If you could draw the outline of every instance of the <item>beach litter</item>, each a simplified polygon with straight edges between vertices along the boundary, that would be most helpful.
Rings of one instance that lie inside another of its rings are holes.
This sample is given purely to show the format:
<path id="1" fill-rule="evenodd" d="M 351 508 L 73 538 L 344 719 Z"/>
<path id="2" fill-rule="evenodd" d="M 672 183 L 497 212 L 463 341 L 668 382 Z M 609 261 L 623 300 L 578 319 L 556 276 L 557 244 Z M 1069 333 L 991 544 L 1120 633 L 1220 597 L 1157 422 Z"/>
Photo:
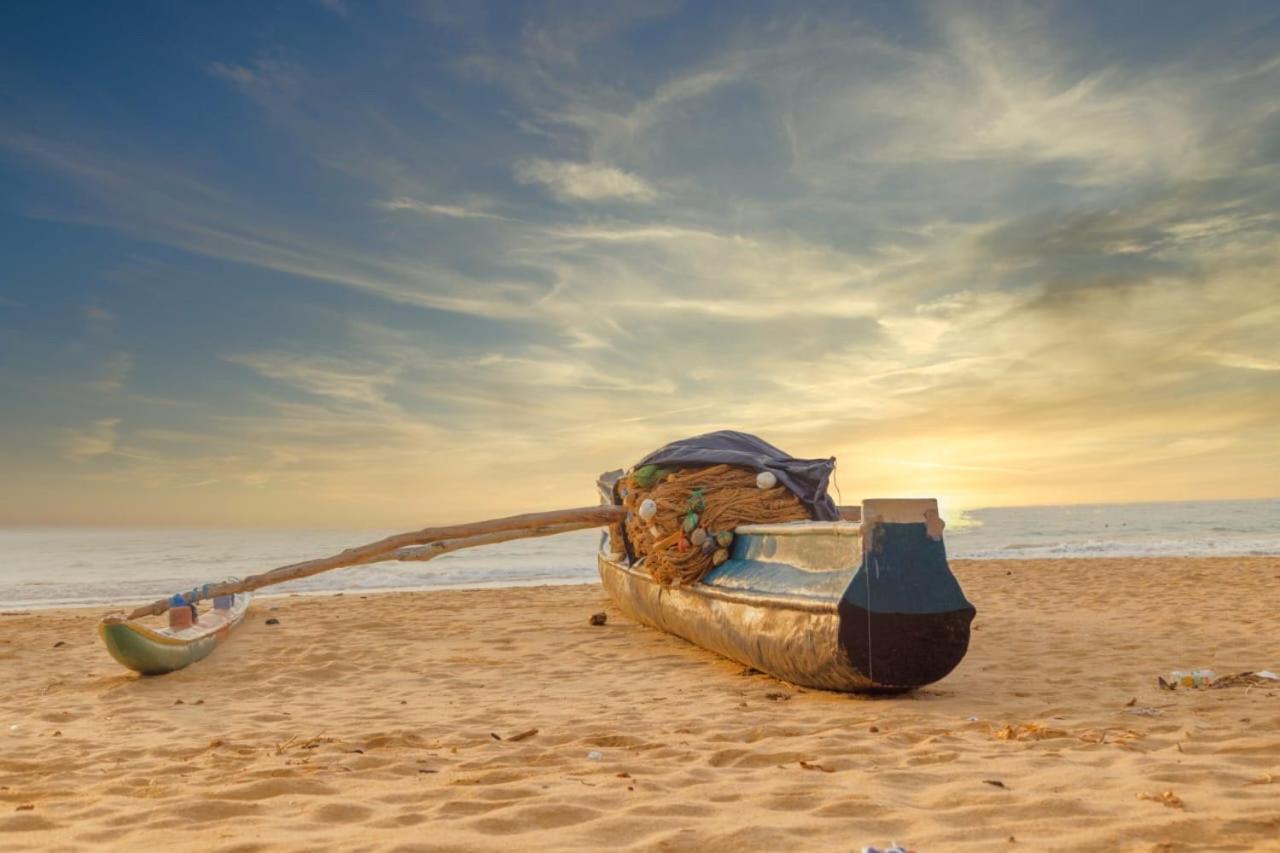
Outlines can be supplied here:
<path id="1" fill-rule="evenodd" d="M 1175 670 L 1170 675 L 1170 679 L 1166 681 L 1163 677 L 1158 677 L 1157 681 L 1160 689 L 1172 691 L 1180 687 L 1188 689 L 1267 686 L 1280 686 L 1280 676 L 1271 670 L 1247 671 L 1221 676 L 1208 669 L 1196 669 L 1194 670 Z"/>
<path id="2" fill-rule="evenodd" d="M 995 779 L 984 779 L 982 783 L 995 787 L 1003 789 L 1008 789 L 1008 787 L 1003 781 Z"/>
<path id="3" fill-rule="evenodd" d="M 604 612 L 598 612 L 589 616 L 589 624 L 593 626 L 602 626 L 606 624 L 607 620 L 607 614 Z"/>
<path id="4" fill-rule="evenodd" d="M 1280 685 L 1280 677 L 1273 672 L 1272 671 L 1243 672 L 1224 676 L 1213 681 L 1209 686 L 1214 689 L 1240 686 L 1250 687 L 1261 686 L 1271 687 Z"/>
<path id="5" fill-rule="evenodd" d="M 1191 670 L 1176 670 L 1171 672 L 1169 682 L 1176 686 L 1191 688 L 1197 688 L 1207 686 L 1216 678 L 1216 673 L 1210 669 L 1200 668 Z"/>
<path id="6" fill-rule="evenodd" d="M 595 761 L 599 761 L 603 759 L 603 754 L 599 751 L 594 750 L 589 752 L 586 756 L 588 760 Z"/>
<path id="7" fill-rule="evenodd" d="M 866 846 L 862 848 L 862 853 L 917 853 L 914 850 L 900 846 L 893 842 L 890 847 L 884 848 L 879 848 L 872 846 Z"/>

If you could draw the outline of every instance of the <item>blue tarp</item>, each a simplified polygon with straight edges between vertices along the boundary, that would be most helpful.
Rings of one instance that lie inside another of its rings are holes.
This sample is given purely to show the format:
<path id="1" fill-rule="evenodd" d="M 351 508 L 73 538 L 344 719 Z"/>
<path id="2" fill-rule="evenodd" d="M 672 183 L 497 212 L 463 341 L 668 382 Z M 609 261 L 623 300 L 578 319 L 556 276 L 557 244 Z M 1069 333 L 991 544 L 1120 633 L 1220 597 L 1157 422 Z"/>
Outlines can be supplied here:
<path id="1" fill-rule="evenodd" d="M 727 464 L 751 469 L 758 472 L 769 471 L 806 506 L 814 520 L 837 521 L 839 517 L 836 505 L 827 493 L 828 483 L 835 466 L 835 458 L 819 459 L 796 459 L 754 435 L 731 430 L 722 430 L 672 442 L 653 452 L 636 464 L 636 468 L 651 464 L 663 467 L 694 467 Z"/>

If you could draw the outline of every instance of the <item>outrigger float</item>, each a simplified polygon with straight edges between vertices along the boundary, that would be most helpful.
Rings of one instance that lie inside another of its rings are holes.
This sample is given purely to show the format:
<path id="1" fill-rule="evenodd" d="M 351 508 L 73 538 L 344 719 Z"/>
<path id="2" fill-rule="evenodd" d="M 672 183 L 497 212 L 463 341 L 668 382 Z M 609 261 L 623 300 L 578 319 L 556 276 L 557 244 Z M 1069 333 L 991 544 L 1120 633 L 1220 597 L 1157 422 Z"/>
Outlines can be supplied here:
<path id="1" fill-rule="evenodd" d="M 687 463 L 697 441 L 754 442 L 776 457 L 762 461 L 760 489 L 773 489 L 779 477 L 825 520 L 740 524 L 706 538 L 713 512 L 683 514 L 685 532 L 706 545 L 704 563 L 713 567 L 690 582 L 663 583 L 647 561 L 660 555 L 639 553 L 623 532 L 636 518 L 625 503 L 624 471 L 614 471 L 599 478 L 602 506 L 532 514 L 400 534 L 324 558 L 293 564 L 241 580 L 212 585 L 103 619 L 98 630 L 110 654 L 123 665 L 147 676 L 175 671 L 206 657 L 244 620 L 252 590 L 338 568 L 384 561 L 424 561 L 457 549 L 589 528 L 608 527 L 596 559 L 603 588 L 626 616 L 783 680 L 802 686 L 839 691 L 896 692 L 931 684 L 949 674 L 966 655 L 974 611 L 949 568 L 935 499 L 872 499 L 852 507 L 837 507 L 825 493 L 832 460 L 794 460 L 755 438 L 739 433 L 715 433 L 667 446 Z M 151 629 L 135 620 L 169 611 L 169 629 Z M 202 598 L 214 600 L 213 610 L 192 621 L 195 603 Z M 672 535 L 687 554 L 689 543 L 678 529 Z M 734 463 L 748 469 L 754 466 L 744 455 Z M 704 495 L 696 487 L 691 492 L 701 506 Z"/>
<path id="2" fill-rule="evenodd" d="M 205 658 L 243 621 L 253 594 L 247 593 L 216 597 L 212 610 L 198 616 L 198 621 L 193 621 L 193 608 L 189 605 L 170 606 L 170 627 L 156 629 L 118 615 L 107 616 L 98 625 L 99 634 L 111 656 L 124 666 L 144 675 L 157 675 L 173 672 Z"/>

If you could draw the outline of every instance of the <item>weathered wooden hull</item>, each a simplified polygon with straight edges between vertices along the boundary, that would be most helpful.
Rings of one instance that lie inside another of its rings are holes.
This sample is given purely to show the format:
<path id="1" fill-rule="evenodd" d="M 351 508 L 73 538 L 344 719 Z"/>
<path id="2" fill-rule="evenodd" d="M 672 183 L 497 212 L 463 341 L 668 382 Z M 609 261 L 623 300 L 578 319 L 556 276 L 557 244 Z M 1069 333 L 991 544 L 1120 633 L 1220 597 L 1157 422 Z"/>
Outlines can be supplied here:
<path id="1" fill-rule="evenodd" d="M 740 527 L 731 558 L 695 585 L 665 588 L 652 580 L 642 562 L 630 567 L 622 556 L 602 552 L 597 559 L 602 583 L 617 606 L 629 617 L 784 680 L 803 686 L 840 691 L 907 690 L 937 681 L 948 674 L 966 654 L 974 611 L 948 570 L 939 527 L 934 538 L 922 515 L 937 506 L 932 501 L 868 501 L 863 508 L 866 527 L 846 522 Z M 864 556 L 861 543 L 869 534 L 872 542 Z"/>
<path id="2" fill-rule="evenodd" d="M 151 628 L 142 624 L 116 617 L 108 617 L 99 623 L 99 633 L 109 653 L 122 665 L 144 675 L 158 675 L 176 671 L 205 658 L 230 635 L 231 631 L 243 620 L 250 602 L 250 594 L 236 595 L 231 608 L 224 610 L 215 609 L 201 616 L 201 621 L 192 627 L 180 630 Z"/>

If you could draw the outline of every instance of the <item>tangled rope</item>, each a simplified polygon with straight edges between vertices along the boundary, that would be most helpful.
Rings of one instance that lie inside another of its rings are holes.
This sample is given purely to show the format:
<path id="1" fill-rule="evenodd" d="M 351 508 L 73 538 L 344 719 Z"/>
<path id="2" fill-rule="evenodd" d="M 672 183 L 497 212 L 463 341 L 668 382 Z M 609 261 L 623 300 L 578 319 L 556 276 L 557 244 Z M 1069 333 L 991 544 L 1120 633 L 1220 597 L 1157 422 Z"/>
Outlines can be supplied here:
<path id="1" fill-rule="evenodd" d="M 627 474 L 622 489 L 623 505 L 629 510 L 624 529 L 633 554 L 642 558 L 653 580 L 667 586 L 693 584 L 728 557 L 735 527 L 745 524 L 775 523 L 810 519 L 810 513 L 793 493 L 781 485 L 759 488 L 756 471 L 727 464 L 673 471 L 646 465 Z M 653 501 L 653 515 L 645 519 L 641 509 L 647 499 Z"/>

